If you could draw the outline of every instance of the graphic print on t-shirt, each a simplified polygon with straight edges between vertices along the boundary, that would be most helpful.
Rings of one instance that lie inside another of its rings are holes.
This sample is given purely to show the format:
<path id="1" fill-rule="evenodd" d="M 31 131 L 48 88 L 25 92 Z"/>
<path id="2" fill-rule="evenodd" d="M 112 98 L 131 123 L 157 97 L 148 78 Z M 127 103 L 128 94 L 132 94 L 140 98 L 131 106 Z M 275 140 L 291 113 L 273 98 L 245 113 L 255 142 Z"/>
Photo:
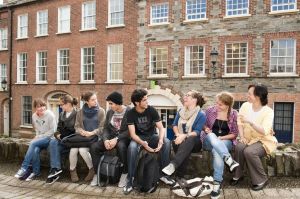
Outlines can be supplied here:
<path id="1" fill-rule="evenodd" d="M 150 122 L 149 124 L 147 116 L 141 116 L 143 117 L 138 117 L 138 121 L 137 125 L 138 129 L 142 132 L 146 132 L 149 128 Z"/>
<path id="2" fill-rule="evenodd" d="M 120 130 L 121 124 L 123 117 L 113 117 L 113 126 L 118 130 Z"/>

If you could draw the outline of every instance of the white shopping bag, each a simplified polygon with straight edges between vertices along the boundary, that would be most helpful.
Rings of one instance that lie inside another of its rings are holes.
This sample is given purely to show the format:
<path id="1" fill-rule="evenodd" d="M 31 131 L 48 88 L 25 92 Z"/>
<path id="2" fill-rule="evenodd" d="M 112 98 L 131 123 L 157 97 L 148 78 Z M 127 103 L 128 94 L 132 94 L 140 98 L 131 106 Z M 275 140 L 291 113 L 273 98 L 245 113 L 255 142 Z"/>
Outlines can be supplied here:
<path id="1" fill-rule="evenodd" d="M 209 176 L 210 177 L 200 178 L 196 178 L 188 180 L 182 179 L 178 179 L 176 182 L 175 186 L 171 188 L 174 193 L 179 196 L 184 197 L 199 197 L 203 196 L 208 195 L 212 192 L 213 188 L 213 177 Z"/>

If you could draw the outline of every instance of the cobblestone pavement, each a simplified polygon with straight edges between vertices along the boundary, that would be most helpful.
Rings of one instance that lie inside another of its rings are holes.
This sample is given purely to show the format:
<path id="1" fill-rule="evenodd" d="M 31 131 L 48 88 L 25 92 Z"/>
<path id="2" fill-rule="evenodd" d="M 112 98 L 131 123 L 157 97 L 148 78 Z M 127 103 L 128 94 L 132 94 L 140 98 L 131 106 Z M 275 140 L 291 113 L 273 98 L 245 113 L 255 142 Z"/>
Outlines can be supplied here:
<path id="1" fill-rule="evenodd" d="M 118 198 L 156 198 L 160 199 L 175 198 L 181 198 L 176 196 L 167 188 L 160 188 L 154 193 L 146 195 L 135 192 L 134 191 L 128 195 L 123 195 L 122 189 L 115 187 L 108 187 L 104 188 L 94 187 L 84 184 L 57 182 L 51 185 L 45 184 L 45 181 L 35 180 L 29 182 L 21 181 L 11 176 L 0 174 L 0 198 L 26 199 L 37 198 L 77 199 L 86 198 L 86 199 L 101 198 L 117 199 Z M 291 199 L 300 199 L 300 188 L 267 188 L 262 191 L 255 192 L 251 190 L 243 188 L 235 189 L 229 188 L 225 188 L 222 193 L 220 199 Z M 210 197 L 206 196 L 201 198 L 207 199 Z"/>

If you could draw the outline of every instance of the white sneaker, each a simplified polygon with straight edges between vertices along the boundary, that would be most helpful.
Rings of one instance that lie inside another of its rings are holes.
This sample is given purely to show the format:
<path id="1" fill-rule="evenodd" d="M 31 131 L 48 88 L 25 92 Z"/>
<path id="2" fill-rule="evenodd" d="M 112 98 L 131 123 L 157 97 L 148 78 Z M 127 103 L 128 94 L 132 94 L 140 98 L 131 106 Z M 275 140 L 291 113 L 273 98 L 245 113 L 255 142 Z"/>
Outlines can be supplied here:
<path id="1" fill-rule="evenodd" d="M 170 176 L 171 175 L 175 172 L 175 165 L 172 163 L 171 163 L 165 167 L 162 171 L 164 173 Z"/>
<path id="2" fill-rule="evenodd" d="M 93 177 L 93 178 L 90 184 L 92 186 L 97 186 L 98 184 L 97 179 L 97 175 L 96 173 Z"/>
<path id="3" fill-rule="evenodd" d="M 238 164 L 234 159 L 233 160 L 231 156 L 227 156 L 229 157 L 226 157 L 225 156 L 224 161 L 229 168 L 231 173 L 232 172 L 233 172 L 234 169 L 239 166 L 239 162 Z"/>
<path id="4" fill-rule="evenodd" d="M 37 175 L 36 174 L 32 172 L 26 179 L 25 181 L 32 181 Z"/>
<path id="5" fill-rule="evenodd" d="M 122 188 L 126 186 L 127 176 L 127 172 L 126 174 L 122 174 L 119 181 L 118 186 L 118 187 Z"/>
<path id="6" fill-rule="evenodd" d="M 24 176 L 26 172 L 26 170 L 22 168 L 20 168 L 17 173 L 16 173 L 14 177 L 18 178 L 18 179 Z"/>

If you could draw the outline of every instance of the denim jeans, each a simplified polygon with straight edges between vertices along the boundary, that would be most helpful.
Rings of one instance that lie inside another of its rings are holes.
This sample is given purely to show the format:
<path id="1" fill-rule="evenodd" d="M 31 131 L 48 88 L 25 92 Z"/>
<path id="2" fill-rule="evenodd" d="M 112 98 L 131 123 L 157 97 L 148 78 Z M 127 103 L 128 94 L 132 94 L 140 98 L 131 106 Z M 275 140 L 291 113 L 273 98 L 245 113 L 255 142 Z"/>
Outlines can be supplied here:
<path id="1" fill-rule="evenodd" d="M 213 152 L 212 153 L 213 158 L 212 161 L 214 172 L 213 177 L 215 181 L 221 182 L 223 181 L 224 161 L 224 157 L 231 156 L 229 152 L 232 148 L 232 141 L 230 140 L 221 140 L 213 133 L 209 133 L 205 138 L 203 143 L 203 147 L 205 151 L 206 150 Z"/>
<path id="2" fill-rule="evenodd" d="M 33 169 L 33 173 L 36 173 L 34 174 L 39 175 L 40 173 L 40 151 L 43 149 L 47 149 L 48 146 L 50 141 L 50 137 L 41 137 L 43 138 L 38 138 L 31 141 L 29 147 L 27 151 L 21 167 L 22 168 L 26 170 L 27 170 L 31 162 Z"/>
<path id="3" fill-rule="evenodd" d="M 61 169 L 61 153 L 64 148 L 65 148 L 61 143 L 60 141 L 54 138 L 53 137 L 50 141 L 49 147 L 50 159 L 50 167 L 51 169 L 55 168 L 57 169 Z"/>
<path id="4" fill-rule="evenodd" d="M 132 183 L 132 180 L 135 174 L 137 165 L 136 162 L 137 157 L 141 147 L 141 145 L 132 140 L 129 145 L 128 150 L 127 158 L 128 160 L 128 175 L 127 180 Z M 164 138 L 163 143 L 163 145 L 160 151 L 159 150 L 160 160 L 160 168 L 163 168 L 169 164 L 170 160 L 170 153 L 171 147 L 170 140 L 166 138 Z M 156 148 L 158 143 L 159 139 L 158 135 L 153 135 L 147 140 L 148 144 L 151 148 Z"/>

